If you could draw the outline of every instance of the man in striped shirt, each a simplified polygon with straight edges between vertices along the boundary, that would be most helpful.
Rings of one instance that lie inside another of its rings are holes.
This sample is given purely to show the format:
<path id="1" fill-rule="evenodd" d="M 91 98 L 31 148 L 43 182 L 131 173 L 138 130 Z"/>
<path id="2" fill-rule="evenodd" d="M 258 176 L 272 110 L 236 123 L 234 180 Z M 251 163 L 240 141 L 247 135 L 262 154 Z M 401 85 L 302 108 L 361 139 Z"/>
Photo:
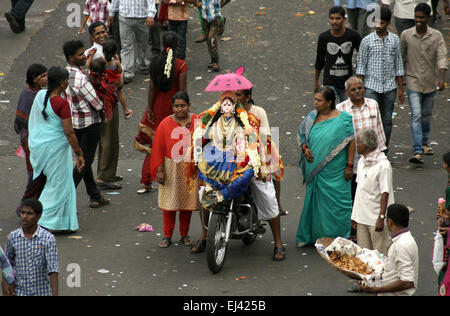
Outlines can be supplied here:
<path id="1" fill-rule="evenodd" d="M 108 21 L 111 27 L 114 22 L 113 16 L 117 13 L 119 14 L 119 26 L 121 42 L 121 57 L 124 70 L 124 83 L 126 84 L 132 81 L 135 74 L 135 58 L 134 53 L 136 49 L 137 61 L 138 66 L 142 72 L 148 72 L 150 67 L 150 62 L 147 57 L 147 52 L 149 36 L 149 28 L 152 28 L 154 24 L 154 19 L 156 12 L 155 0 L 112 0 Z"/>
<path id="2" fill-rule="evenodd" d="M 90 207 L 95 208 L 108 204 L 108 200 L 101 195 L 93 175 L 92 166 L 95 156 L 96 149 L 100 138 L 100 123 L 102 122 L 103 108 L 103 104 L 101 100 L 97 95 L 94 88 L 87 77 L 80 68 L 86 64 L 86 60 L 84 44 L 80 41 L 69 41 L 64 44 L 63 48 L 66 59 L 69 64 L 66 68 L 69 73 L 69 85 L 66 91 L 67 96 L 72 112 L 72 121 L 74 129 L 85 159 L 85 165 L 81 172 L 75 167 L 73 171 L 74 181 L 76 188 L 83 178 L 91 202 Z"/>

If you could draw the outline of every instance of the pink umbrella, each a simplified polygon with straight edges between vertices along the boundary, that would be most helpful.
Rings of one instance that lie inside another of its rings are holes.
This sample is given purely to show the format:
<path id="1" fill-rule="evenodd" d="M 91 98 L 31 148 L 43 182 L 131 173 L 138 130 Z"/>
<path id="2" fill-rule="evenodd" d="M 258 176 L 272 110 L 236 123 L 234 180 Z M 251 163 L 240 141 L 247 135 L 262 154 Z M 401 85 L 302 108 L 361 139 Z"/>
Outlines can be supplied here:
<path id="1" fill-rule="evenodd" d="M 225 74 L 217 75 L 208 85 L 205 90 L 206 92 L 221 91 L 244 90 L 252 88 L 253 84 L 248 81 L 242 74 L 244 73 L 245 69 L 244 67 L 239 67 L 234 74 L 229 71 Z"/>

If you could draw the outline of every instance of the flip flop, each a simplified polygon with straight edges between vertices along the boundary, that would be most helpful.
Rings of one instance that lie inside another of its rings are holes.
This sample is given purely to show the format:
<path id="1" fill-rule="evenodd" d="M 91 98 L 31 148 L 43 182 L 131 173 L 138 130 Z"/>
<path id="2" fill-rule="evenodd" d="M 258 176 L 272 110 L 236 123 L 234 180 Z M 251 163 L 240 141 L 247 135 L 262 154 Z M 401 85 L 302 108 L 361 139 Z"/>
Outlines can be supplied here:
<path id="1" fill-rule="evenodd" d="M 273 260 L 276 261 L 281 261 L 285 260 L 286 254 L 286 250 L 283 246 L 282 248 L 275 247 L 274 249 Z"/>

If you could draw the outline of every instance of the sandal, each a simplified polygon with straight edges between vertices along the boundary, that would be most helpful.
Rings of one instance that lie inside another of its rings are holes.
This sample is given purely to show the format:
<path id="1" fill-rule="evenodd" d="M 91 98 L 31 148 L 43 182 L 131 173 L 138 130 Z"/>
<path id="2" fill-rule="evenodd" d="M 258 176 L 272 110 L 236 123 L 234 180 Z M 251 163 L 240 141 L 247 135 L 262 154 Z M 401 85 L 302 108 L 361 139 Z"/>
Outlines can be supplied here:
<path id="1" fill-rule="evenodd" d="M 161 248 L 165 248 L 169 247 L 172 243 L 170 238 L 166 237 L 163 237 L 162 241 L 159 243 L 159 247 Z"/>
<path id="2" fill-rule="evenodd" d="M 99 199 L 101 200 L 94 201 L 96 200 L 92 201 L 91 200 L 89 207 L 92 208 L 98 208 L 109 204 L 110 202 L 110 200 L 109 199 L 105 199 L 103 196 Z"/>
<path id="3" fill-rule="evenodd" d="M 286 250 L 283 246 L 282 248 L 275 247 L 274 249 L 273 260 L 276 261 L 283 261 L 285 259 L 286 255 Z"/>
<path id="4" fill-rule="evenodd" d="M 196 254 L 204 252 L 206 248 L 206 241 L 205 239 L 203 240 L 198 240 L 192 248 L 191 246 L 191 251 L 190 249 L 191 254 Z"/>
<path id="5" fill-rule="evenodd" d="M 427 145 L 423 145 L 424 155 L 433 155 L 434 153 L 434 151 L 432 147 Z"/>
<path id="6" fill-rule="evenodd" d="M 182 243 L 186 246 L 191 246 L 193 245 L 193 241 L 189 238 L 191 237 L 187 235 L 186 236 L 182 236 L 180 240 L 181 244 Z"/>

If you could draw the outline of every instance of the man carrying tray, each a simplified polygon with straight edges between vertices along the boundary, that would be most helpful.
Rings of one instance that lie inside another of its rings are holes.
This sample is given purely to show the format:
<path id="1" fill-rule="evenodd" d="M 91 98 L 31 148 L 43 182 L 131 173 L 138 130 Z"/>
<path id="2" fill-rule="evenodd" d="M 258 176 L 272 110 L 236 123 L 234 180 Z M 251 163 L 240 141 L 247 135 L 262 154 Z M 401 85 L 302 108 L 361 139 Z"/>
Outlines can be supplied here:
<path id="1" fill-rule="evenodd" d="M 388 249 L 381 281 L 381 286 L 370 287 L 360 283 L 359 285 L 362 291 L 373 294 L 377 294 L 381 296 L 412 296 L 416 291 L 418 283 L 419 273 L 419 258 L 417 245 L 408 227 L 409 223 L 409 211 L 406 206 L 399 204 L 393 204 L 388 207 L 386 217 L 386 225 L 392 235 L 392 243 Z"/>

